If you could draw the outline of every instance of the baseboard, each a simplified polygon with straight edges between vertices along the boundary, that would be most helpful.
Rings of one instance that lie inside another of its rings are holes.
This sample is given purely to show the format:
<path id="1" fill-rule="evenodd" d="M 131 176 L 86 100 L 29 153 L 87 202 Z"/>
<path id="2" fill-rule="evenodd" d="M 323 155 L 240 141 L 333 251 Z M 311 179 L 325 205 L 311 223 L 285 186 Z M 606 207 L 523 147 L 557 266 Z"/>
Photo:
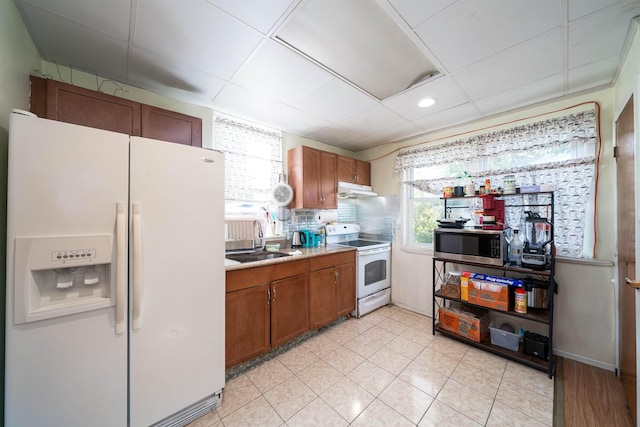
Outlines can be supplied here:
<path id="1" fill-rule="evenodd" d="M 421 310 L 415 308 L 399 302 L 393 301 L 393 294 L 391 303 L 396 306 L 416 313 L 421 314 L 428 317 L 433 317 L 431 313 Z"/>
<path id="2" fill-rule="evenodd" d="M 576 361 L 584 364 L 596 367 L 606 370 L 616 372 L 616 365 L 584 357 L 583 356 L 567 352 L 560 350 L 554 349 L 553 354 L 568 359 Z"/>

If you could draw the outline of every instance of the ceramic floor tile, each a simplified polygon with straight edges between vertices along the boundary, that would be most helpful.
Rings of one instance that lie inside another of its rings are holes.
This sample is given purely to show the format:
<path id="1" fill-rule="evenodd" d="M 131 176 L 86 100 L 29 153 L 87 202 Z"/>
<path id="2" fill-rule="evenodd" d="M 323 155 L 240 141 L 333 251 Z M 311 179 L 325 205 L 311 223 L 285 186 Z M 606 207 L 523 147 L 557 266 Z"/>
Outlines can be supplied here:
<path id="1" fill-rule="evenodd" d="M 390 318 L 390 319 L 384 321 L 377 324 L 377 326 L 396 335 L 400 334 L 411 326 L 401 322 Z"/>
<path id="2" fill-rule="evenodd" d="M 349 378 L 368 392 L 375 396 L 379 395 L 383 391 L 386 386 L 394 380 L 395 376 L 369 361 L 366 360 L 350 372 L 347 376 Z"/>
<path id="3" fill-rule="evenodd" d="M 441 374 L 413 361 L 406 369 L 402 371 L 398 378 L 402 379 L 417 388 L 434 398 L 438 394 L 448 379 L 448 377 Z"/>
<path id="4" fill-rule="evenodd" d="M 305 406 L 317 398 L 317 394 L 314 392 L 298 378 L 294 376 L 265 393 L 264 396 L 282 419 L 287 420 Z"/>
<path id="5" fill-rule="evenodd" d="M 380 400 L 395 410 L 415 424 L 417 424 L 425 413 L 433 401 L 432 397 L 403 380 L 396 378 L 379 396 Z"/>
<path id="6" fill-rule="evenodd" d="M 190 423 L 185 427 L 223 427 L 221 419 L 217 412 L 213 411 L 199 418 L 191 423 Z"/>
<path id="7" fill-rule="evenodd" d="M 440 427 L 444 426 L 459 427 L 480 427 L 481 425 L 457 411 L 449 407 L 436 399 L 432 404 L 427 412 L 418 425 L 420 427 Z"/>
<path id="8" fill-rule="evenodd" d="M 367 358 L 372 355 L 383 347 L 384 347 L 385 343 L 381 341 L 377 340 L 373 340 L 366 337 L 365 338 L 364 334 L 356 337 L 350 341 L 344 344 L 344 348 L 348 349 L 364 358 Z"/>
<path id="9" fill-rule="evenodd" d="M 365 360 L 363 357 L 344 347 L 340 347 L 322 358 L 325 361 L 336 369 L 341 373 L 345 375 L 347 374 Z"/>
<path id="10" fill-rule="evenodd" d="M 386 347 L 393 351 L 406 357 L 412 360 L 425 349 L 425 345 L 420 344 L 406 338 L 402 336 L 398 336 L 391 341 Z"/>
<path id="11" fill-rule="evenodd" d="M 403 416 L 378 399 L 376 399 L 361 413 L 351 425 L 353 427 L 387 427 L 391 426 L 396 427 L 411 427 L 416 425 Z"/>
<path id="12" fill-rule="evenodd" d="M 458 365 L 460 363 L 458 359 L 449 356 L 438 352 L 427 347 L 420 354 L 415 357 L 414 361 L 434 371 L 446 376 L 450 376 Z"/>
<path id="13" fill-rule="evenodd" d="M 264 397 L 260 396 L 260 397 L 239 409 L 228 416 L 223 418 L 222 420 L 225 427 L 244 427 L 248 426 L 273 427 L 283 426 L 284 422 L 266 400 Z"/>
<path id="14" fill-rule="evenodd" d="M 323 334 L 322 335 L 318 335 L 306 341 L 302 344 L 305 348 L 315 354 L 319 357 L 322 357 L 329 353 L 334 351 L 341 346 L 340 344 L 334 341 Z"/>
<path id="15" fill-rule="evenodd" d="M 388 319 L 388 316 L 383 314 L 383 312 L 379 310 L 377 310 L 364 316 L 361 318 L 374 325 L 375 325 L 384 320 Z"/>
<path id="16" fill-rule="evenodd" d="M 468 345 L 450 338 L 439 336 L 437 336 L 426 346 L 430 349 L 446 355 L 461 361 L 467 351 L 471 347 Z"/>
<path id="17" fill-rule="evenodd" d="M 427 347 L 431 342 L 437 337 L 432 334 L 431 329 L 421 329 L 413 327 L 409 327 L 409 328 L 401 333 L 400 336 Z"/>
<path id="18" fill-rule="evenodd" d="M 503 380 L 510 383 L 535 392 L 547 398 L 553 398 L 554 388 L 554 380 L 549 378 L 545 372 L 533 369 L 510 361 L 507 365 L 504 375 Z"/>
<path id="19" fill-rule="evenodd" d="M 484 372 L 475 367 L 461 361 L 449 378 L 451 378 L 492 399 L 494 399 L 498 390 L 502 377 L 486 372 Z"/>
<path id="20" fill-rule="evenodd" d="M 487 372 L 500 377 L 504 374 L 508 360 L 494 354 L 476 348 L 470 347 L 462 358 L 461 362 L 462 362 L 475 367 L 482 371 Z"/>
<path id="21" fill-rule="evenodd" d="M 374 324 L 366 320 L 366 318 L 353 318 L 346 322 L 348 325 L 348 327 L 352 329 L 359 334 L 363 333 L 367 330 L 374 326 Z"/>
<path id="22" fill-rule="evenodd" d="M 244 374 L 226 382 L 223 395 L 222 404 L 216 410 L 220 417 L 224 417 L 228 415 L 261 395 L 260 391 L 258 389 L 245 374 Z"/>
<path id="23" fill-rule="evenodd" d="M 389 317 L 389 319 L 405 324 L 407 326 L 413 326 L 417 323 L 421 316 L 417 314 L 407 311 L 399 311 L 392 313 Z"/>
<path id="24" fill-rule="evenodd" d="M 498 401 L 495 401 L 487 423 L 487 427 L 545 427 L 545 424 L 540 422 L 535 419 L 530 417 L 525 414 L 514 409 Z"/>
<path id="25" fill-rule="evenodd" d="M 298 346 L 278 356 L 277 359 L 287 368 L 292 372 L 296 373 L 319 360 L 319 357 L 303 346 Z"/>
<path id="26" fill-rule="evenodd" d="M 483 425 L 486 423 L 494 400 L 490 398 L 473 391 L 472 389 L 451 379 L 449 379 L 438 395 L 437 400 L 479 423 Z"/>
<path id="27" fill-rule="evenodd" d="M 297 377 L 299 378 L 317 394 L 321 394 L 344 377 L 343 374 L 323 360 L 319 360 L 308 367 L 297 373 Z"/>
<path id="28" fill-rule="evenodd" d="M 411 363 L 411 359 L 393 351 L 390 347 L 393 344 L 390 344 L 382 348 L 368 358 L 369 361 L 384 369 L 390 373 L 397 376 L 403 370 Z"/>
<path id="29" fill-rule="evenodd" d="M 433 320 L 431 317 L 420 315 L 418 319 L 416 321 L 412 326 L 414 328 L 428 331 L 432 331 L 433 325 Z"/>
<path id="30" fill-rule="evenodd" d="M 548 398 L 526 389 L 512 384 L 506 381 L 502 381 L 495 400 L 529 416 L 548 426 L 553 425 L 553 398 Z"/>
<path id="31" fill-rule="evenodd" d="M 253 382 L 261 393 L 265 393 L 272 388 L 281 383 L 293 375 L 293 373 L 288 369 L 277 359 L 272 359 L 267 361 L 261 365 L 251 370 L 246 373 L 247 377 Z"/>
<path id="32" fill-rule="evenodd" d="M 287 421 L 287 426 L 292 427 L 345 427 L 348 425 L 347 421 L 343 418 L 326 403 L 321 398 L 317 398 Z"/>
<path id="33" fill-rule="evenodd" d="M 351 327 L 343 326 L 349 324 L 349 322 L 345 322 L 344 324 L 335 327 L 327 331 L 324 335 L 329 338 L 333 340 L 339 344 L 343 345 L 350 341 L 359 336 L 360 333 L 355 329 Z"/>
<path id="34" fill-rule="evenodd" d="M 382 328 L 378 325 L 377 324 L 360 335 L 369 340 L 379 342 L 385 345 L 392 341 L 392 340 L 398 336 L 398 335 Z"/>
<path id="35" fill-rule="evenodd" d="M 325 391 L 321 396 L 324 401 L 347 421 L 351 422 L 374 400 L 374 396 L 368 392 L 351 380 L 345 377 Z"/>

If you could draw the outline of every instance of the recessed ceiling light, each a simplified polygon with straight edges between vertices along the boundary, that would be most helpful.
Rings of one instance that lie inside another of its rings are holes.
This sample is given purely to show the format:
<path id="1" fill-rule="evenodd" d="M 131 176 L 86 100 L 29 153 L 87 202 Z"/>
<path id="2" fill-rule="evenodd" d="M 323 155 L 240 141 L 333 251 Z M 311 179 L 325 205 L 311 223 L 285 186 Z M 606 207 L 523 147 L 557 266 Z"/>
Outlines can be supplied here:
<path id="1" fill-rule="evenodd" d="M 425 108 L 433 106 L 438 101 L 434 98 L 428 97 L 421 100 L 418 105 L 421 108 Z"/>

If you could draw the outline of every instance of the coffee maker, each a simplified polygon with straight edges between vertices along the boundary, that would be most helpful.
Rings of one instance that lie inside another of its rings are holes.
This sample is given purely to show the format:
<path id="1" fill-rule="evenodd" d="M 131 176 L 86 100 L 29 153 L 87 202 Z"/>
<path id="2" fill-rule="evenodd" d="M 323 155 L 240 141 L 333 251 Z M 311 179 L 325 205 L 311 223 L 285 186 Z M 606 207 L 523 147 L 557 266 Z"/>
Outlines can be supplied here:
<path id="1" fill-rule="evenodd" d="M 497 199 L 498 195 L 496 194 L 486 194 L 481 196 L 483 204 L 483 221 L 482 226 L 483 230 L 503 230 L 505 227 L 505 201 Z"/>
<path id="2" fill-rule="evenodd" d="M 545 269 L 547 265 L 547 256 L 546 245 L 552 241 L 552 224 L 545 218 L 541 217 L 537 212 L 525 211 L 526 216 L 525 221 L 525 240 L 521 258 L 521 262 L 523 267 L 540 270 Z"/>

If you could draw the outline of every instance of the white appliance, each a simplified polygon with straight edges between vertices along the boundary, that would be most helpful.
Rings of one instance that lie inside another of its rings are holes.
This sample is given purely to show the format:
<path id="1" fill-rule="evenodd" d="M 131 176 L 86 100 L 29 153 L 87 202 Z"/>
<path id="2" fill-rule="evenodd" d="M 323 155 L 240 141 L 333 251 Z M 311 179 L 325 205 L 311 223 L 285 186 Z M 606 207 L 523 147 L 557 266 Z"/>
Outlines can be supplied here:
<path id="1" fill-rule="evenodd" d="M 223 156 L 219 152 L 88 128 L 13 113 L 10 120 L 9 138 L 5 414 L 5 426 L 118 426 L 183 425 L 213 409 L 221 401 L 224 384 L 224 267 Z"/>
<path id="2" fill-rule="evenodd" d="M 335 244 L 346 246 L 355 247 L 357 252 L 356 257 L 356 310 L 352 315 L 359 317 L 390 303 L 391 285 L 390 275 L 391 261 L 391 242 L 359 239 L 360 227 L 356 224 L 331 224 L 325 226 L 327 244 Z"/>

